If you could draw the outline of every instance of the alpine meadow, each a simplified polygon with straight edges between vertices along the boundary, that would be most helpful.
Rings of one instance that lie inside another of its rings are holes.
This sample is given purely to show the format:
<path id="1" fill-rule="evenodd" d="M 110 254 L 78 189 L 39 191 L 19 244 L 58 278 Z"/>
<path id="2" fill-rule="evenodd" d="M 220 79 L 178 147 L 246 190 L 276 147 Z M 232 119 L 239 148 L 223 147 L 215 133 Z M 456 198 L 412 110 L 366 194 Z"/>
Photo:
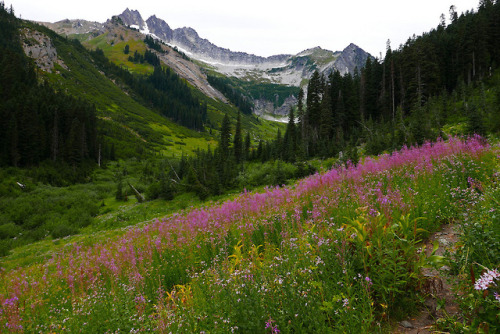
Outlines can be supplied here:
<path id="1" fill-rule="evenodd" d="M 50 23 L 22 20 L 13 7 L 0 2 L 0 287 L 0 333 L 499 333 L 500 325 L 500 0 L 480 0 L 477 8 L 459 14 L 453 4 L 435 28 L 394 48 L 388 40 L 384 57 L 376 58 L 352 43 L 339 52 L 316 47 L 293 55 L 258 56 L 222 48 L 199 36 L 193 28 L 171 29 L 168 23 L 154 15 L 145 20 L 138 11 L 128 9 L 102 23 L 76 19 Z"/>

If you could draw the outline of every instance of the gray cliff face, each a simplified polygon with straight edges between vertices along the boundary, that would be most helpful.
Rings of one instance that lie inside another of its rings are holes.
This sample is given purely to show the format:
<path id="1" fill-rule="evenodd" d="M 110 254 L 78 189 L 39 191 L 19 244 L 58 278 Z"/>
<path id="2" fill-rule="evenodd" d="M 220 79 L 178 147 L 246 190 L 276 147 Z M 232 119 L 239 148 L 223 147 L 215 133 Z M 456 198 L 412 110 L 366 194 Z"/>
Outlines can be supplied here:
<path id="1" fill-rule="evenodd" d="M 290 109 L 291 108 L 297 105 L 298 100 L 295 96 L 291 95 L 285 99 L 283 104 L 281 106 L 277 106 L 271 101 L 264 99 L 258 99 L 254 100 L 254 107 L 253 112 L 257 115 L 273 114 L 273 115 L 282 117 L 283 119 L 287 119 Z"/>
<path id="2" fill-rule="evenodd" d="M 170 44 L 173 39 L 173 31 L 167 23 L 163 20 L 158 18 L 154 15 L 153 15 L 146 20 L 147 25 L 150 32 L 155 35 L 162 40 Z"/>
<path id="3" fill-rule="evenodd" d="M 267 62 L 281 62 L 287 59 L 289 55 L 279 55 L 266 58 L 242 52 L 235 52 L 225 48 L 218 47 L 206 39 L 201 38 L 194 29 L 187 27 L 180 28 L 172 30 L 164 20 L 160 19 L 155 16 L 151 16 L 146 22 L 148 26 L 149 31 L 165 42 L 179 47 L 190 53 L 194 58 L 208 62 L 219 62 L 227 64 L 261 64 Z"/>
<path id="4" fill-rule="evenodd" d="M 52 73 L 56 64 L 58 64 L 64 68 L 68 69 L 62 60 L 58 57 L 57 50 L 53 44 L 52 40 L 46 35 L 40 32 L 26 28 L 24 28 L 21 33 L 23 44 L 23 50 L 28 57 L 32 58 L 39 69 L 46 72 Z"/>
<path id="5" fill-rule="evenodd" d="M 267 81 L 282 84 L 297 86 L 309 79 L 315 69 L 326 75 L 333 71 L 338 71 L 342 74 L 353 73 L 356 67 L 359 69 L 363 67 L 369 54 L 352 43 L 342 51 L 333 52 L 316 47 L 302 52 L 297 55 L 277 55 L 269 57 L 263 57 L 243 52 L 237 52 L 215 45 L 208 40 L 200 37 L 198 33 L 193 28 L 187 27 L 173 29 L 163 20 L 154 15 L 144 21 L 138 11 L 127 9 L 119 16 L 126 25 L 139 26 L 141 31 L 147 31 L 167 43 L 180 48 L 193 58 L 215 66 L 216 70 L 224 74 L 240 77 L 250 76 L 255 78 L 255 75 L 265 77 Z"/>
<path id="6" fill-rule="evenodd" d="M 347 73 L 353 73 L 355 68 L 360 69 L 365 65 L 367 60 L 370 55 L 355 44 L 351 43 L 348 47 L 345 48 L 335 62 L 334 67 L 344 74 Z"/>
<path id="7" fill-rule="evenodd" d="M 79 19 L 73 20 L 66 19 L 54 23 L 44 22 L 38 22 L 41 24 L 55 31 L 61 35 L 65 36 L 79 34 L 86 34 L 91 33 L 94 37 L 100 34 L 104 33 L 104 23 L 94 22 Z"/>
<path id="8" fill-rule="evenodd" d="M 256 84 L 263 83 L 271 83 L 298 87 L 306 85 L 314 71 L 318 71 L 326 76 L 335 71 L 339 71 L 343 75 L 364 67 L 369 54 L 354 44 L 350 44 L 344 50 L 335 52 L 317 47 L 305 50 L 295 55 L 277 55 L 269 57 L 263 57 L 243 52 L 237 52 L 220 47 L 201 37 L 194 29 L 187 27 L 173 29 L 163 20 L 153 15 L 145 21 L 137 10 L 127 9 L 118 16 L 126 26 L 138 27 L 142 34 L 150 34 L 168 44 L 177 47 L 191 58 L 200 61 L 210 68 L 229 77 L 233 76 Z M 162 61 L 208 96 L 225 101 L 224 96 L 210 86 L 206 80 L 206 76 L 196 64 L 172 53 L 172 57 L 162 57 Z M 108 24 L 119 24 L 112 19 L 105 24 L 80 20 L 67 20 L 54 23 L 43 23 L 59 33 L 64 35 L 75 34 L 90 34 L 89 39 L 104 33 Z M 289 97 L 282 106 L 276 106 L 276 102 L 263 100 L 254 100 L 254 113 L 259 114 L 271 114 L 286 116 L 291 105 L 296 104 L 295 97 Z M 53 61 L 47 60 L 45 56 L 36 56 L 41 59 L 38 63 L 46 63 L 51 69 Z M 27 51 L 34 55 L 38 55 L 38 49 L 32 48 Z"/>
<path id="9" fill-rule="evenodd" d="M 168 24 L 155 16 L 151 16 L 146 22 L 149 32 L 167 43 L 178 47 L 192 58 L 206 63 L 217 71 L 226 75 L 259 82 L 267 82 L 292 86 L 303 86 L 316 70 L 327 76 L 334 71 L 338 71 L 343 75 L 347 73 L 354 73 L 355 69 L 361 69 L 370 55 L 354 44 L 350 44 L 342 51 L 334 52 L 317 47 L 306 50 L 296 55 L 279 55 L 268 57 L 262 57 L 242 52 L 236 52 L 215 45 L 208 40 L 200 37 L 194 29 L 185 27 L 172 30 Z M 282 106 L 276 106 L 274 102 L 260 99 L 252 101 L 254 105 L 254 113 L 261 115 L 270 114 L 281 116 L 286 116 L 291 105 L 297 104 L 296 97 L 289 97 Z"/>
<path id="10" fill-rule="evenodd" d="M 139 27 L 139 30 L 143 30 L 147 27 L 145 22 L 142 18 L 141 14 L 136 10 L 131 10 L 127 8 L 122 14 L 118 15 L 122 20 L 125 25 L 130 26 L 134 26 L 134 25 Z"/>
<path id="11" fill-rule="evenodd" d="M 185 27 L 174 30 L 172 43 L 180 46 L 196 56 L 200 56 L 208 61 L 214 61 L 229 64 L 261 64 L 267 62 L 277 62 L 285 60 L 289 55 L 280 55 L 267 58 L 254 55 L 243 52 L 236 52 L 216 46 L 206 39 L 200 38 L 197 32 L 194 29 Z"/>

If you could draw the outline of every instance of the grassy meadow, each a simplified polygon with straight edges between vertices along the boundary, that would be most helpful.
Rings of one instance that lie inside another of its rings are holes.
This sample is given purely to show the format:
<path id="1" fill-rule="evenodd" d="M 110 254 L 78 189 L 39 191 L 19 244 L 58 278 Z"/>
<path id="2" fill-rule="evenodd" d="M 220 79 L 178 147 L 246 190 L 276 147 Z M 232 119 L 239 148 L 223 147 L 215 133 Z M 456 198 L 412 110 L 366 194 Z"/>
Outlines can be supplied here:
<path id="1" fill-rule="evenodd" d="M 42 258 L 23 264 L 19 259 L 0 273 L 0 332 L 58 332 L 108 333 L 157 331 L 168 333 L 273 333 L 388 332 L 393 322 L 417 311 L 425 295 L 425 279 L 420 272 L 421 267 L 449 265 L 456 275 L 463 276 L 461 305 L 464 311 L 462 319 L 442 319 L 442 329 L 495 331 L 498 317 L 498 249 L 478 247 L 498 243 L 499 151 L 480 137 L 462 138 L 453 137 L 446 141 L 442 140 L 364 160 L 357 165 L 339 166 L 303 179 L 292 185 L 242 193 L 224 201 L 206 204 L 199 203 L 150 222 L 71 239 Z M 464 234 L 456 249 L 446 257 L 426 256 L 420 241 L 450 222 L 461 224 Z"/>

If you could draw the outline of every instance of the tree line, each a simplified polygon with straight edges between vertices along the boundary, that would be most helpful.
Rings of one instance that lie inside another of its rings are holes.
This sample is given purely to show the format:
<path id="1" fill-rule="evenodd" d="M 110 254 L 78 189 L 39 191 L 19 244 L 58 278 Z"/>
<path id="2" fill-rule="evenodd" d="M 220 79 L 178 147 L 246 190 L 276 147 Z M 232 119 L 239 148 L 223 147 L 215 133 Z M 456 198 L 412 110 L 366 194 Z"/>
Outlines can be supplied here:
<path id="1" fill-rule="evenodd" d="M 200 131 L 204 131 L 204 124 L 207 119 L 207 109 L 206 104 L 201 102 L 192 94 L 191 90 L 185 82 L 173 71 L 169 68 L 160 66 L 159 59 L 153 52 L 149 51 L 146 54 L 147 58 L 141 55 L 145 60 L 154 65 L 154 70 L 152 74 L 147 76 L 141 76 L 135 75 L 111 62 L 104 54 L 102 50 L 98 48 L 90 52 L 98 67 L 109 76 L 118 79 L 131 88 L 137 98 L 138 97 L 143 104 L 156 110 L 162 115 L 179 124 L 188 128 Z"/>
<path id="2" fill-rule="evenodd" d="M 252 114 L 253 105 L 246 96 L 242 94 L 236 89 L 232 87 L 230 83 L 231 81 L 230 79 L 216 76 L 208 74 L 207 79 L 210 84 L 219 91 L 232 103 L 243 113 L 248 115 Z"/>
<path id="3" fill-rule="evenodd" d="M 454 7 L 450 7 L 450 24 L 446 25 L 443 16 L 437 28 L 418 37 L 413 36 L 396 50 L 392 50 L 389 41 L 384 59 L 369 58 L 364 68 L 342 76 L 337 70 L 325 76 L 316 71 L 310 79 L 306 90 L 301 89 L 298 95 L 298 105 L 290 110 L 288 123 L 284 134 L 279 130 L 275 140 L 267 142 L 259 141 L 256 148 L 252 146 L 249 134 L 243 139 L 240 124 L 238 120 L 231 141 L 230 119 L 226 116 L 222 122 L 218 148 L 201 150 L 194 156 L 183 162 L 191 187 L 202 197 L 219 193 L 225 189 L 230 189 L 244 170 L 246 162 L 266 162 L 272 160 L 294 163 L 307 175 L 303 162 L 315 157 L 338 157 L 339 161 L 357 163 L 362 148 L 365 154 L 375 154 L 400 148 L 404 145 L 422 144 L 426 140 L 432 140 L 445 135 L 441 128 L 448 123 L 464 124 L 461 132 L 467 134 L 500 131 L 500 79 L 495 79 L 495 71 L 500 63 L 500 2 L 481 1 L 477 11 L 470 11 L 458 16 Z"/>
<path id="4" fill-rule="evenodd" d="M 21 39 L 19 34 L 20 24 L 12 9 L 6 10 L 4 3 L 0 3 L 0 127 L 4 130 L 0 131 L 0 166 L 28 167 L 37 165 L 43 161 L 49 160 L 57 164 L 63 164 L 70 165 L 75 171 L 90 161 L 96 161 L 98 153 L 96 118 L 96 108 L 86 102 L 69 96 L 61 92 L 56 92 L 48 83 L 39 83 L 33 62 L 26 57 L 20 43 Z"/>
<path id="5" fill-rule="evenodd" d="M 300 92 L 296 117 L 291 115 L 289 125 L 283 139 L 286 144 L 282 151 L 286 160 L 302 159 L 317 156 L 327 157 L 347 153 L 355 157 L 354 147 L 364 144 L 367 153 L 374 154 L 408 145 L 419 144 L 442 135 L 441 128 L 449 121 L 463 120 L 467 125 L 465 133 L 483 133 L 500 130 L 500 93 L 495 86 L 496 96 L 491 97 L 484 85 L 495 85 L 493 76 L 500 63 L 500 1 L 482 0 L 477 11 L 468 11 L 458 16 L 453 5 L 450 9 L 450 24 L 447 26 L 443 15 L 437 28 L 418 37 L 413 36 L 396 50 L 392 50 L 389 40 L 384 59 L 369 58 L 364 68 L 342 76 L 337 71 L 325 76 L 315 72 L 310 79 L 306 92 Z"/>

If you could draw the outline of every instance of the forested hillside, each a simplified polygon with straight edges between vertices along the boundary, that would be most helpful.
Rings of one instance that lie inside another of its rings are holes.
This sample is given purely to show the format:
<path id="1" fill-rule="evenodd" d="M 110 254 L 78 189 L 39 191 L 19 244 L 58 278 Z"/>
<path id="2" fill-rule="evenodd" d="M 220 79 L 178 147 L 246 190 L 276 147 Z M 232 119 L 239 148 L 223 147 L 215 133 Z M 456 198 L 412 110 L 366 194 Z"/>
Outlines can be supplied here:
<path id="1" fill-rule="evenodd" d="M 500 75 L 497 70 L 500 65 L 500 3 L 487 0 L 481 2 L 477 11 L 469 11 L 459 16 L 454 7 L 450 7 L 450 22 L 447 26 L 444 15 L 436 28 L 420 36 L 410 37 L 406 43 L 393 51 L 388 40 L 385 59 L 368 59 L 365 67 L 359 71 L 342 77 L 337 71 L 325 78 L 316 73 L 311 77 L 304 100 L 299 103 L 297 117 L 300 125 L 294 134 L 286 133 L 285 138 L 296 136 L 293 140 L 287 139 L 294 154 L 286 158 L 336 155 L 340 151 L 352 151 L 352 147 L 361 146 L 370 154 L 377 154 L 385 150 L 397 149 L 403 145 L 420 144 L 425 140 L 454 133 L 476 133 L 483 134 L 500 131 Z"/>
<path id="2" fill-rule="evenodd" d="M 6 10 L 2 2 L 0 12 L 0 127 L 4 130 L 0 131 L 0 166 L 13 166 L 17 167 L 34 166 L 45 160 L 70 165 L 77 169 L 89 161 L 96 161 L 98 153 L 97 141 L 96 112 L 95 107 L 86 102 L 56 91 L 49 85 L 38 81 L 33 64 L 28 61 L 20 44 L 19 23 L 12 12 Z"/>
<path id="3" fill-rule="evenodd" d="M 113 76 L 127 84 L 137 95 L 141 97 L 146 105 L 158 111 L 159 113 L 183 126 L 200 131 L 204 131 L 204 124 L 207 119 L 207 108 L 206 103 L 202 104 L 191 92 L 186 83 L 180 79 L 177 75 L 168 68 L 162 68 L 160 61 L 157 56 L 153 53 L 146 51 L 145 55 L 141 55 L 136 51 L 136 58 L 149 59 L 148 62 L 154 64 L 154 68 L 153 73 L 148 76 L 142 77 L 135 76 L 125 69 L 119 67 L 108 60 L 101 49 L 97 49 L 91 53 L 100 68 L 109 76 Z"/>
<path id="4" fill-rule="evenodd" d="M 194 191 L 203 198 L 234 187 L 242 181 L 254 183 L 248 164 L 277 162 L 270 169 L 260 167 L 269 174 L 268 182 L 272 184 L 282 184 L 292 175 L 298 177 L 313 172 L 314 168 L 305 162 L 313 158 L 337 158 L 337 164 L 350 161 L 356 165 L 362 156 L 397 150 L 403 146 L 421 145 L 425 141 L 453 135 L 463 135 L 497 133 L 500 129 L 500 56 L 498 50 L 500 3 L 483 2 L 477 12 L 467 12 L 459 16 L 451 6 L 450 24 L 446 25 L 444 18 L 436 28 L 422 36 L 409 38 L 407 42 L 393 52 L 388 41 L 385 59 L 368 59 L 365 67 L 351 74 L 342 75 L 337 71 L 325 77 L 315 72 L 310 79 L 305 93 L 300 90 L 297 107 L 290 110 L 288 124 L 285 131 L 278 131 L 274 141 L 260 141 L 251 150 L 249 138 L 237 123 L 231 127 L 228 120 L 223 120 L 219 140 L 219 147 L 214 150 L 201 150 L 186 163 Z M 251 94 L 256 94 L 256 87 L 230 78 L 213 77 L 209 75 L 209 80 L 237 104 L 245 101 L 233 86 L 238 83 Z M 292 170 L 283 161 L 294 164 Z M 233 141 L 228 140 L 232 132 L 234 136 Z"/>
<path id="5" fill-rule="evenodd" d="M 76 40 L 71 40 L 35 23 L 16 18 L 13 9 L 7 9 L 1 1 L 0 66 L 0 140 L 0 256 L 7 255 L 11 249 L 38 241 L 64 237 L 100 225 L 97 221 L 99 214 L 110 213 L 114 220 L 107 226 L 129 225 L 155 216 L 142 207 L 133 214 L 122 215 L 123 207 L 134 210 L 136 201 L 150 200 L 153 206 L 162 206 L 161 212 L 171 212 L 164 200 L 185 196 L 170 206 L 176 208 L 198 200 L 191 193 L 203 190 L 182 163 L 198 149 L 216 146 L 224 116 L 237 118 L 237 109 L 232 105 L 211 99 L 195 89 L 168 67 L 159 65 L 164 46 L 149 39 L 130 39 L 124 43 L 135 57 L 126 62 L 130 67 L 116 65 L 105 56 L 102 49 L 87 50 Z M 274 136 L 279 125 L 246 115 L 238 122 L 253 139 Z M 116 22 L 111 22 L 112 27 L 119 29 L 125 37 L 128 32 L 135 37 L 134 32 Z M 128 57 L 123 46 L 118 49 L 119 56 Z M 139 195 L 134 199 L 132 186 Z M 221 189 L 214 194 L 221 195 L 226 189 Z M 51 57 L 36 58 L 41 53 Z M 104 42 L 100 46 L 113 48 Z M 169 177 L 177 172 L 177 178 Z M 133 69 L 147 69 L 142 72 Z"/>

